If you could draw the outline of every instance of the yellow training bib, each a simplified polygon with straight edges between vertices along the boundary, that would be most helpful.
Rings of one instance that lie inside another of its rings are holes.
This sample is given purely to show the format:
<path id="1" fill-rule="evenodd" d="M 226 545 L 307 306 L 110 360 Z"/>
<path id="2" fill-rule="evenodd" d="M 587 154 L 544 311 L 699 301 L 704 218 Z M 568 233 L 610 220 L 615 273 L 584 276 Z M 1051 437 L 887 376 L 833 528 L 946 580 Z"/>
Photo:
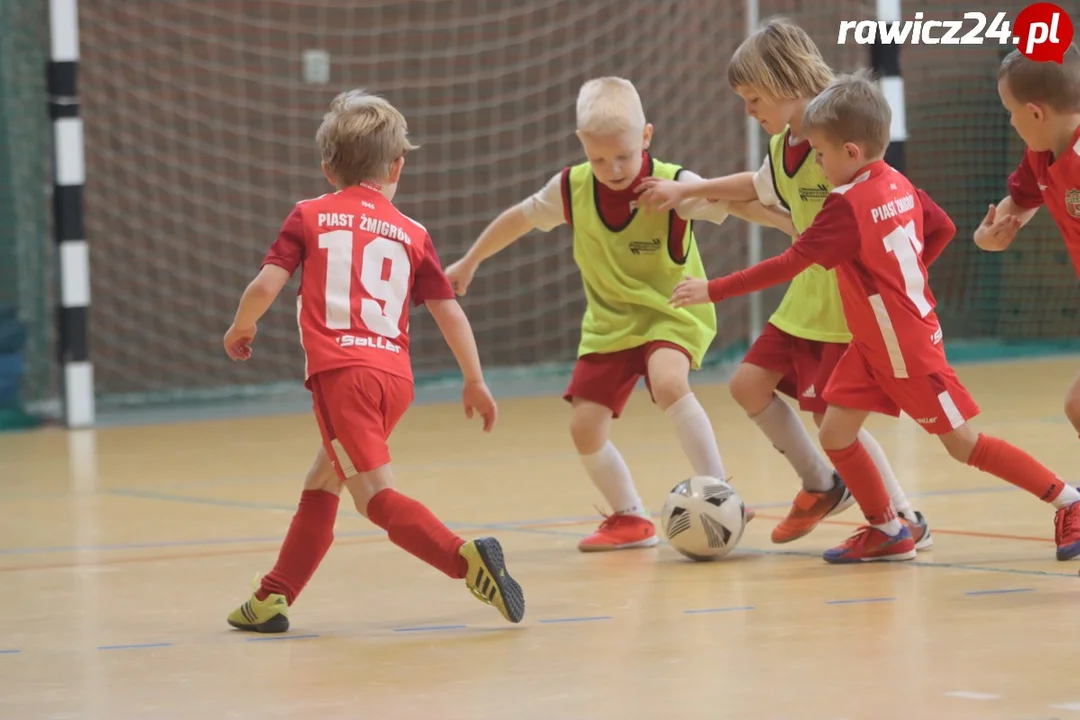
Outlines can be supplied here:
<path id="1" fill-rule="evenodd" d="M 844 314 L 835 272 L 814 264 L 793 279 L 779 306 L 770 319 L 771 324 L 791 335 L 808 340 L 838 343 L 849 343 L 851 339 Z M 832 188 L 810 152 L 793 174 L 788 175 L 784 161 L 784 153 L 791 129 L 770 138 L 770 165 L 774 188 L 783 205 L 789 210 L 796 230 L 801 233 L 809 228 Z"/>
<path id="2" fill-rule="evenodd" d="M 587 302 L 578 354 L 611 353 L 640 346 L 651 341 L 668 341 L 685 348 L 691 355 L 693 368 L 698 368 L 716 333 L 716 313 L 712 303 L 677 309 L 667 303 L 675 286 L 686 276 L 705 278 L 704 268 L 693 235 L 691 222 L 687 221 L 681 247 L 686 249 L 684 261 L 674 255 L 669 235 L 673 213 L 655 213 L 634 208 L 627 226 L 617 229 L 608 227 L 600 216 L 595 196 L 597 183 L 587 162 L 573 167 L 567 175 L 573 233 L 574 259 L 580 270 Z M 682 168 L 650 158 L 652 176 L 675 180 Z"/>

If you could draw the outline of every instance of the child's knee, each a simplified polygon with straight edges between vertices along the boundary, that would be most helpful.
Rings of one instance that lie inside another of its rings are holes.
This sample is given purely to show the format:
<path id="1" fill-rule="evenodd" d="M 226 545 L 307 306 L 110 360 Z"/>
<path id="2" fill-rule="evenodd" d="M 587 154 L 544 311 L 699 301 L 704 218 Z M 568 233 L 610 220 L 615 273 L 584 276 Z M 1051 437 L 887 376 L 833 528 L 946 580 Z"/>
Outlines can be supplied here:
<path id="1" fill-rule="evenodd" d="M 652 396 L 654 401 L 662 410 L 666 410 L 691 392 L 688 377 L 672 374 L 659 376 L 655 381 L 650 382 Z"/>
<path id="2" fill-rule="evenodd" d="M 367 507 L 371 501 L 379 492 L 392 487 L 392 480 L 387 465 L 374 471 L 360 473 L 348 479 L 345 483 L 352 497 L 357 510 L 363 517 L 368 517 Z"/>
<path id="3" fill-rule="evenodd" d="M 736 370 L 729 383 L 729 390 L 733 398 L 748 415 L 756 415 L 765 409 L 773 399 L 776 385 L 772 378 L 774 374 L 752 365 L 743 364 Z"/>
<path id="4" fill-rule="evenodd" d="M 978 434 L 969 425 L 965 424 L 952 431 L 939 436 L 943 445 L 951 457 L 959 462 L 967 464 L 970 459 L 978 440 Z"/>
<path id="5" fill-rule="evenodd" d="M 593 402 L 575 406 L 570 419 L 569 430 L 577 451 L 580 455 L 590 455 L 596 452 L 606 443 L 611 415 L 610 410 Z"/>

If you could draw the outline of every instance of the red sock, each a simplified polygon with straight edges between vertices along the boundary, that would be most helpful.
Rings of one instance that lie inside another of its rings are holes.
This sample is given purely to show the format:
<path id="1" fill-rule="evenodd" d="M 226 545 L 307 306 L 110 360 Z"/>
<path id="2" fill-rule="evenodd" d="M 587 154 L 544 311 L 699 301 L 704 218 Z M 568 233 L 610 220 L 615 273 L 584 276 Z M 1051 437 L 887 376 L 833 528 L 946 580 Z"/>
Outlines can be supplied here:
<path id="1" fill-rule="evenodd" d="M 1001 439 L 980 434 L 967 464 L 980 470 L 998 477 L 1034 495 L 1045 502 L 1053 502 L 1066 486 L 1053 472 L 1022 450 Z"/>
<path id="2" fill-rule="evenodd" d="M 384 489 L 376 494 L 370 501 L 367 508 L 367 516 L 373 523 L 388 532 L 390 541 L 452 578 L 465 578 L 468 564 L 458 551 L 465 542 L 447 527 L 424 505 L 391 489 Z"/>
<path id="3" fill-rule="evenodd" d="M 883 525 L 896 517 L 889 494 L 879 471 L 863 445 L 858 440 L 846 449 L 836 451 L 830 450 L 825 451 L 836 471 L 841 477 L 862 510 L 869 524 L 874 525 Z"/>
<path id="4" fill-rule="evenodd" d="M 295 514 L 273 570 L 262 578 L 260 587 L 256 594 L 257 599 L 264 600 L 269 593 L 284 594 L 290 606 L 309 581 L 333 542 L 334 525 L 339 504 L 339 496 L 320 490 L 304 490 Z"/>

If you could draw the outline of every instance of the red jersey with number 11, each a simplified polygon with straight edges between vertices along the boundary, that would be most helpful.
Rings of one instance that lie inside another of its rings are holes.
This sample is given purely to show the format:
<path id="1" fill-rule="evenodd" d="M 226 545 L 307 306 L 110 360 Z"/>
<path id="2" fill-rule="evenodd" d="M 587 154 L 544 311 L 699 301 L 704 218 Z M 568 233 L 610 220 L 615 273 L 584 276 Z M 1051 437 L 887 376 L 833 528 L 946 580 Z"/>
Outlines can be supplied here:
<path id="1" fill-rule="evenodd" d="M 291 273 L 303 266 L 297 303 L 300 334 L 306 357 L 305 382 L 317 373 L 353 365 L 369 366 L 411 380 L 408 303 L 455 298 L 426 228 L 399 212 L 375 185 L 366 183 L 295 204 L 262 264 L 275 264 Z"/>
<path id="2" fill-rule="evenodd" d="M 876 371 L 898 378 L 923 377 L 948 368 L 940 326 L 935 311 L 936 302 L 928 284 L 927 267 L 938 257 L 955 234 L 955 226 L 945 212 L 901 174 L 881 160 L 870 164 L 849 184 L 833 189 L 812 225 L 792 247 L 792 251 L 827 268 L 836 268 L 844 311 L 853 340 Z"/>

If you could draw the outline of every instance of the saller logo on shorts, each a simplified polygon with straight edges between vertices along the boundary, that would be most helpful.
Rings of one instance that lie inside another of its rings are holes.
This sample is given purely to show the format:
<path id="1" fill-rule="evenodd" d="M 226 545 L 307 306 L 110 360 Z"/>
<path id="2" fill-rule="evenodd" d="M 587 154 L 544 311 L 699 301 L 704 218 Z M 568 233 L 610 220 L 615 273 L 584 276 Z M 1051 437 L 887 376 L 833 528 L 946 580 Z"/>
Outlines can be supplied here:
<path id="1" fill-rule="evenodd" d="M 369 347 L 384 350 L 390 352 L 397 353 L 401 353 L 401 347 L 381 336 L 372 338 L 368 337 L 360 337 L 349 335 L 343 335 L 338 338 L 339 345 L 344 348 L 351 347 Z"/>
<path id="2" fill-rule="evenodd" d="M 1068 191 L 1065 196 L 1065 201 L 1066 207 L 1071 216 L 1080 219 L 1080 189 L 1075 189 L 1075 188 Z"/>

